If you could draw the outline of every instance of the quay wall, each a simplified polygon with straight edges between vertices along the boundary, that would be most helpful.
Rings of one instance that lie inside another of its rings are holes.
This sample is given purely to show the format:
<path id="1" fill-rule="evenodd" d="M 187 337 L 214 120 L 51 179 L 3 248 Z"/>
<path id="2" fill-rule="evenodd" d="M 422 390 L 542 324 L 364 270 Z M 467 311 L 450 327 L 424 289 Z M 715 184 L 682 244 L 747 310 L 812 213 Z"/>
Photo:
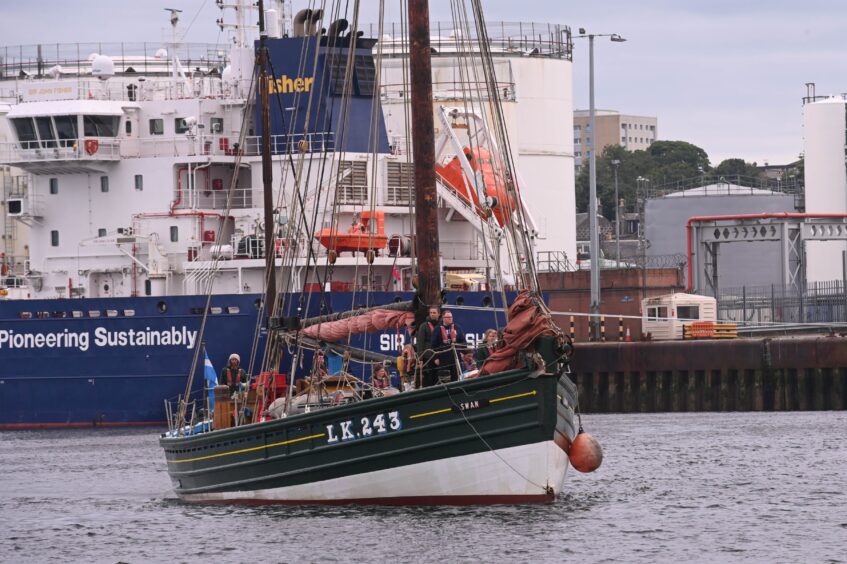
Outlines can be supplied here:
<path id="1" fill-rule="evenodd" d="M 847 410 L 847 338 L 840 336 L 799 336 L 795 337 L 753 338 L 696 341 L 576 343 L 571 363 L 572 377 L 578 386 L 580 407 L 583 413 L 644 412 Z"/>

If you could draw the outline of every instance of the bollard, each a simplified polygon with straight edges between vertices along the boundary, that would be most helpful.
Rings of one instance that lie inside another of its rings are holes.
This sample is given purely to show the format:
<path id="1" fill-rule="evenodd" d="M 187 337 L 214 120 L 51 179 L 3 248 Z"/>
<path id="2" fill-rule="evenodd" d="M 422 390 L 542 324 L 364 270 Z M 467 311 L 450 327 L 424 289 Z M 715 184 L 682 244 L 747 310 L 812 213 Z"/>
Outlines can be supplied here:
<path id="1" fill-rule="evenodd" d="M 619 315 L 619 328 L 618 341 L 621 342 L 624 340 L 624 332 L 623 317 Z"/>
<path id="2" fill-rule="evenodd" d="M 600 338 L 601 342 L 605 342 L 606 341 L 605 334 L 605 316 L 600 315 Z"/>
<path id="3" fill-rule="evenodd" d="M 570 316 L 570 320 L 569 331 L 571 340 L 575 340 L 575 321 L 574 316 Z"/>

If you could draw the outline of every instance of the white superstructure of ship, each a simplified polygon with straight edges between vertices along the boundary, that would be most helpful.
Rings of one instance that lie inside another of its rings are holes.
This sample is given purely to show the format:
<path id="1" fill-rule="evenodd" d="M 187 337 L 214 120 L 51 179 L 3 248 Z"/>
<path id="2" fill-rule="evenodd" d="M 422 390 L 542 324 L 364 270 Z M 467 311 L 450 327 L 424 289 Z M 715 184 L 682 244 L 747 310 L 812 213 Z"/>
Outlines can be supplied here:
<path id="1" fill-rule="evenodd" d="M 178 43 L 177 14 L 173 14 L 173 42 L 160 46 L 77 44 L 3 48 L 0 69 L 0 165 L 5 166 L 4 273 L 13 278 L 17 289 L 5 297 L 48 299 L 185 295 L 202 294 L 213 277 L 215 294 L 264 293 L 263 224 L 260 149 L 251 96 L 255 29 L 245 23 L 257 19 L 252 3 L 219 4 L 223 13 L 218 24 L 232 36 L 225 46 Z M 360 26 L 364 36 L 377 38 L 378 95 L 390 149 L 385 153 L 320 152 L 337 141 L 315 133 L 305 138 L 274 135 L 275 147 L 305 141 L 310 149 L 302 161 L 330 173 L 308 179 L 312 191 L 334 185 L 334 201 L 320 203 L 314 231 L 333 226 L 341 233 L 372 210 L 383 212 L 388 245 L 374 254 L 341 252 L 334 259 L 332 282 L 314 277 L 309 267 L 327 265 L 327 249 L 312 236 L 279 244 L 297 246 L 294 291 L 319 284 L 333 290 L 410 290 L 413 257 L 409 257 L 411 174 L 405 70 L 407 66 L 402 26 L 386 24 L 379 38 L 377 26 Z M 574 195 L 570 29 L 556 24 L 496 23 L 488 25 L 505 125 L 513 144 L 523 199 L 530 213 L 536 253 L 558 260 L 575 256 Z M 441 183 L 439 225 L 445 286 L 473 290 L 491 289 L 496 263 L 512 277 L 522 261 L 498 260 L 497 229 Z M 482 123 L 473 103 L 484 91 L 482 77 L 463 71 L 461 33 L 449 25 L 433 24 L 433 96 L 442 163 L 460 154 L 475 120 Z M 296 15 L 282 2 L 266 12 L 271 37 L 332 33 L 333 22 Z M 288 172 L 290 155 L 277 154 L 274 160 L 276 220 L 281 235 L 300 212 L 286 208 L 295 174 Z M 28 255 L 11 246 L 25 236 L 28 230 Z M 318 205 L 306 198 L 307 215 Z"/>

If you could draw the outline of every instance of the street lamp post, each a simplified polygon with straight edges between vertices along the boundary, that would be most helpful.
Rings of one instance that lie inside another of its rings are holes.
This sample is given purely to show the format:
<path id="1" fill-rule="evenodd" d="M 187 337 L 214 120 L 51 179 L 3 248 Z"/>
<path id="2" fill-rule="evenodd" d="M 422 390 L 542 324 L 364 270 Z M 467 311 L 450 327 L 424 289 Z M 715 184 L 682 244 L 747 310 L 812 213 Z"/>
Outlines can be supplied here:
<path id="1" fill-rule="evenodd" d="M 600 308 L 600 282 L 599 271 L 600 267 L 599 237 L 597 221 L 596 166 L 596 115 L 594 99 L 594 37 L 609 37 L 612 42 L 623 42 L 627 40 L 617 34 L 587 34 L 585 28 L 579 28 L 579 35 L 575 38 L 587 38 L 589 42 L 589 96 L 590 126 L 591 134 L 589 146 L 589 174 L 590 186 L 588 215 L 590 235 L 591 278 L 590 332 L 594 339 L 599 340 L 600 336 L 600 326 L 599 322 Z"/>
<path id="2" fill-rule="evenodd" d="M 617 159 L 610 161 L 614 168 L 614 178 L 615 200 L 615 229 L 616 251 L 616 266 L 620 269 L 620 229 L 619 216 L 620 204 L 618 186 L 618 169 L 621 161 Z"/>

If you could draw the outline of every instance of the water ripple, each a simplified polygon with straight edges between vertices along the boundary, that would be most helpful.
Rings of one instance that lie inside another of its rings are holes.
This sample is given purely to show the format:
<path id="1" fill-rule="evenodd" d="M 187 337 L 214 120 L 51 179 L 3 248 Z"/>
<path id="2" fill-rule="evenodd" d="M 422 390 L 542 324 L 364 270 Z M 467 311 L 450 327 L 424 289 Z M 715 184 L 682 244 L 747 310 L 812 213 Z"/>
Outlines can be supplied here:
<path id="1" fill-rule="evenodd" d="M 0 433 L 0 456 L 5 474 L 0 484 L 0 556 L 0 560 L 21 563 L 54 561 L 89 562 L 316 562 L 470 562 L 655 562 L 659 561 L 724 562 L 844 562 L 847 528 L 842 509 L 847 505 L 847 475 L 843 470 L 847 447 L 841 437 L 847 425 L 847 414 L 840 412 L 804 413 L 756 413 L 585 415 L 582 421 L 604 446 L 605 462 L 598 472 L 588 475 L 569 473 L 566 491 L 551 505 L 509 507 L 322 507 L 187 505 L 173 497 L 154 430 L 41 431 Z"/>

